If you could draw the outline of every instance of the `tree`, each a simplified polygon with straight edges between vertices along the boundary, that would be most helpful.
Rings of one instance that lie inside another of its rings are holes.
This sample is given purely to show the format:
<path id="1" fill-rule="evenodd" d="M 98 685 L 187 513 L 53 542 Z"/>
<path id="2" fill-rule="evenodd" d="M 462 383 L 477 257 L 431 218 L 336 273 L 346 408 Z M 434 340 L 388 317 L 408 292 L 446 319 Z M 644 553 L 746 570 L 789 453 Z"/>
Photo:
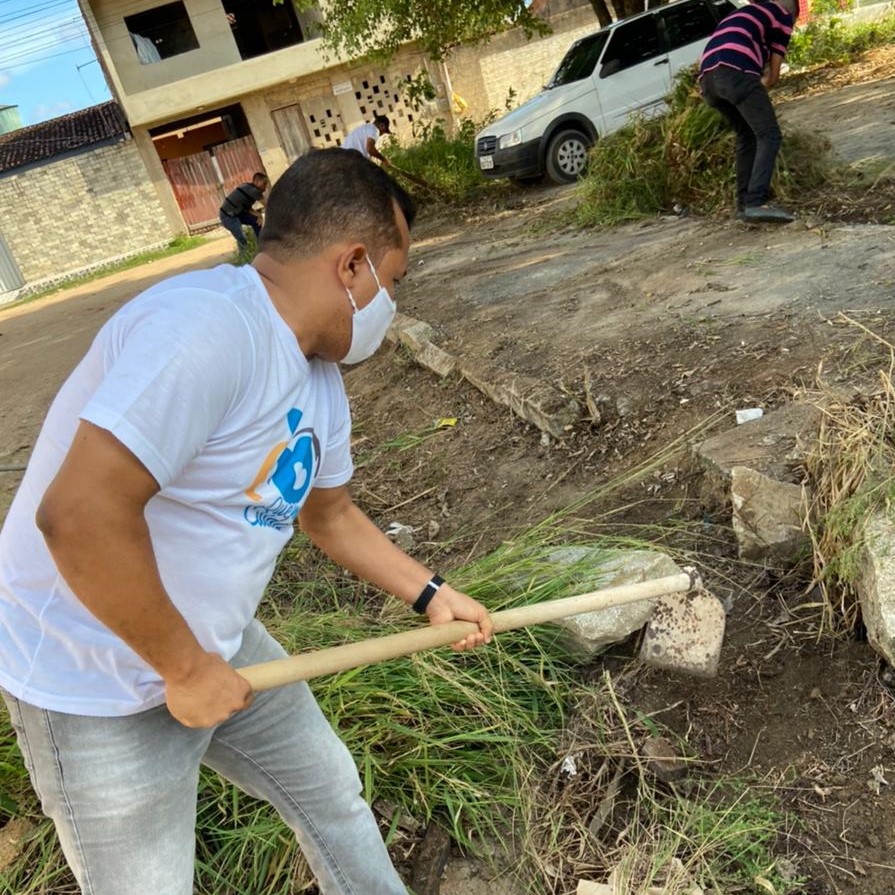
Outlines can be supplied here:
<path id="1" fill-rule="evenodd" d="M 551 30 L 546 23 L 531 12 L 524 0 L 387 0 L 331 0 L 324 7 L 323 35 L 326 43 L 333 51 L 349 56 L 365 55 L 380 59 L 389 59 L 405 42 L 416 41 L 431 59 L 440 60 L 453 48 L 461 44 L 482 42 L 511 27 L 522 27 L 527 38 L 548 34 Z M 299 0 L 299 6 L 305 9 L 315 5 L 314 0 Z M 605 7 L 605 0 L 591 0 L 596 11 L 597 3 Z"/>
<path id="2" fill-rule="evenodd" d="M 601 27 L 609 25 L 613 20 L 613 15 L 609 8 L 606 0 L 590 0 L 590 3 Z"/>

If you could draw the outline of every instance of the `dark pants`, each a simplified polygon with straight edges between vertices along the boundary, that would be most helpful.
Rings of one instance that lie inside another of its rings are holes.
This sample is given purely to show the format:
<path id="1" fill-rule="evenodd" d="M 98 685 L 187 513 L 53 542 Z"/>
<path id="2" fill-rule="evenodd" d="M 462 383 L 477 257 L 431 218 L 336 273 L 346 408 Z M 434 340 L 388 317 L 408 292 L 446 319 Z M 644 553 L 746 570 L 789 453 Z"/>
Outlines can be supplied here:
<path id="1" fill-rule="evenodd" d="M 728 119 L 736 134 L 736 173 L 738 209 L 766 204 L 775 163 L 782 141 L 782 137 L 772 103 L 758 76 L 725 66 L 720 66 L 705 73 L 700 80 L 705 101 Z"/>
<path id="2" fill-rule="evenodd" d="M 243 225 L 251 227 L 257 240 L 261 231 L 261 227 L 256 216 L 248 212 L 243 212 L 236 216 L 227 214 L 221 210 L 219 216 L 221 223 L 234 237 L 240 249 L 246 249 L 248 244 L 246 236 L 242 229 Z"/>

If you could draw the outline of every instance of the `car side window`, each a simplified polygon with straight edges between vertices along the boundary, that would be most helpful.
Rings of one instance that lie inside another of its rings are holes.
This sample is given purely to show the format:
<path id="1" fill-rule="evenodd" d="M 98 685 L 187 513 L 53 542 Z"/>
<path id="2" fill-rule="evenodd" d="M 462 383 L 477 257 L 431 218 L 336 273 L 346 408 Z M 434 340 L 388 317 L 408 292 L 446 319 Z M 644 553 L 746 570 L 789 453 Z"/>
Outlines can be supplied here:
<path id="1" fill-rule="evenodd" d="M 606 34 L 601 32 L 582 39 L 572 46 L 563 59 L 547 86 L 548 89 L 581 80 L 590 76 L 593 72 L 607 39 Z"/>
<path id="2" fill-rule="evenodd" d="M 734 12 L 737 8 L 731 0 L 710 0 L 709 6 L 714 17 L 719 21 L 732 12 Z"/>
<path id="3" fill-rule="evenodd" d="M 658 14 L 663 23 L 667 42 L 668 50 L 672 51 L 708 37 L 712 34 L 716 26 L 716 22 L 714 17 L 706 4 L 702 2 L 692 2 L 668 7 L 660 10 Z"/>
<path id="4" fill-rule="evenodd" d="M 600 78 L 604 78 L 658 56 L 662 51 L 658 30 L 656 15 L 647 15 L 621 24 L 612 31 L 600 68 Z"/>

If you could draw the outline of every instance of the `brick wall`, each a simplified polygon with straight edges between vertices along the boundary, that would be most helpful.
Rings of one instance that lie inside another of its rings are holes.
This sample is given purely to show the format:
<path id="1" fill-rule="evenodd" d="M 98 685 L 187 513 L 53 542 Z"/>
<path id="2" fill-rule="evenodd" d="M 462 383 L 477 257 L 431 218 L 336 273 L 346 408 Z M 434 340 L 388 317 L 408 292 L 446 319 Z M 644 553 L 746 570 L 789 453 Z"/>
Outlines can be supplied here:
<path id="1" fill-rule="evenodd" d="M 0 229 L 27 285 L 52 281 L 169 242 L 174 235 L 165 217 L 156 192 L 132 139 L 19 171 L 0 178 Z"/>
<path id="2" fill-rule="evenodd" d="M 546 37 L 527 40 L 521 29 L 514 29 L 481 46 L 463 47 L 453 52 L 447 63 L 453 91 L 469 104 L 463 115 L 479 121 L 493 111 L 504 112 L 509 96 L 513 108 L 538 93 L 549 78 L 568 49 L 574 41 L 598 30 L 600 26 L 590 4 L 547 18 L 554 32 Z"/>

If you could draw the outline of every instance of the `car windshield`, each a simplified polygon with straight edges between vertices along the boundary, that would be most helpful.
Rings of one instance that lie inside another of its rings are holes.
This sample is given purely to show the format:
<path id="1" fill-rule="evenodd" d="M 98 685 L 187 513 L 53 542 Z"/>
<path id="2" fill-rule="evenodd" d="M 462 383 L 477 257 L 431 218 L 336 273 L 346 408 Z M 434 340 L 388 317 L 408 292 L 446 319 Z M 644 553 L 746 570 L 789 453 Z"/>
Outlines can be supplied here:
<path id="1" fill-rule="evenodd" d="M 576 42 L 569 50 L 545 88 L 550 89 L 574 82 L 590 76 L 593 72 L 607 39 L 606 33 L 600 32 Z"/>

